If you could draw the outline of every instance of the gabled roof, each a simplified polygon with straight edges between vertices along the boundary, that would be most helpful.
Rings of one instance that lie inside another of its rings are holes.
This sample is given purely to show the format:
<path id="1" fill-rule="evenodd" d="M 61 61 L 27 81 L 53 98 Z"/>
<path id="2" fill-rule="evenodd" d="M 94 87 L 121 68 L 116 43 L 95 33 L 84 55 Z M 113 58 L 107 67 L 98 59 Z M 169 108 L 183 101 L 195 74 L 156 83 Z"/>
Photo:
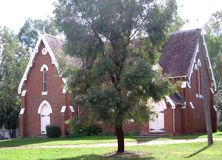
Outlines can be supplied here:
<path id="1" fill-rule="evenodd" d="M 189 82 L 192 74 L 197 53 L 199 52 L 199 47 L 202 46 L 204 47 L 206 53 L 206 57 L 208 61 L 210 76 L 212 77 L 210 77 L 214 84 L 215 90 L 216 88 L 216 84 L 215 79 L 212 68 L 205 40 L 201 29 L 193 29 L 191 30 L 187 30 L 173 33 L 166 42 L 163 47 L 162 52 L 159 63 L 163 70 L 163 72 L 173 78 L 181 77 L 185 77 L 189 79 Z"/>
<path id="2" fill-rule="evenodd" d="M 178 93 L 173 93 L 173 94 L 169 96 L 176 106 L 177 104 L 182 105 L 184 104 L 184 100 L 180 94 Z"/>
<path id="3" fill-rule="evenodd" d="M 198 41 L 201 31 L 200 29 L 194 29 L 196 30 L 191 30 L 173 33 L 163 47 L 162 52 L 162 54 L 160 58 L 160 65 L 165 73 L 168 74 L 173 77 L 179 77 L 188 76 L 189 68 L 192 62 L 192 58 L 193 58 Z"/>
<path id="4" fill-rule="evenodd" d="M 31 57 L 24 73 L 19 85 L 18 89 L 18 93 L 21 94 L 23 85 L 25 81 L 26 81 L 30 70 L 33 65 L 35 57 L 39 51 L 38 50 L 41 43 L 42 42 L 43 42 L 51 58 L 51 63 L 55 65 L 60 76 L 59 68 L 59 64 L 57 60 L 57 59 L 61 58 L 65 60 L 65 64 L 74 66 L 73 65 L 79 68 L 81 67 L 82 63 L 81 59 L 77 58 L 71 57 L 68 55 L 64 55 L 63 50 L 62 52 L 63 45 L 63 41 L 56 37 L 48 34 L 42 34 L 44 35 L 40 35 L 36 45 L 33 53 Z M 65 82 L 67 81 L 63 80 L 64 83 L 67 83 Z"/>

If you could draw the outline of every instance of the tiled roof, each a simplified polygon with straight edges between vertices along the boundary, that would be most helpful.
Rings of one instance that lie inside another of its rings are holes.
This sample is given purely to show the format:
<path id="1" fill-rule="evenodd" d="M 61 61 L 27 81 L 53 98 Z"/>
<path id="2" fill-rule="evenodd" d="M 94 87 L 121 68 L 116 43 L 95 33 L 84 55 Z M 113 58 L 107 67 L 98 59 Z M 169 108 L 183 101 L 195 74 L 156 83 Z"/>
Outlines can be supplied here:
<path id="1" fill-rule="evenodd" d="M 73 66 L 73 65 L 79 68 L 82 66 L 82 60 L 80 58 L 74 57 L 64 54 L 63 50 L 63 46 L 64 42 L 60 39 L 54 36 L 47 34 L 44 35 L 46 41 L 47 41 L 52 51 L 55 55 L 56 59 L 57 57 L 58 63 L 62 58 L 63 62 L 64 60 L 67 66 Z"/>
<path id="2" fill-rule="evenodd" d="M 192 29 L 194 30 L 190 30 L 173 33 L 163 47 L 162 52 L 162 54 L 160 58 L 160 65 L 162 68 L 164 73 L 169 75 L 173 77 L 182 76 L 188 76 L 189 68 L 192 62 L 194 55 L 197 43 L 201 35 L 201 29 Z"/>
<path id="3" fill-rule="evenodd" d="M 172 100 L 174 103 L 175 104 L 184 104 L 184 100 L 181 95 L 178 94 L 180 93 L 173 93 L 173 94 L 169 96 Z"/>

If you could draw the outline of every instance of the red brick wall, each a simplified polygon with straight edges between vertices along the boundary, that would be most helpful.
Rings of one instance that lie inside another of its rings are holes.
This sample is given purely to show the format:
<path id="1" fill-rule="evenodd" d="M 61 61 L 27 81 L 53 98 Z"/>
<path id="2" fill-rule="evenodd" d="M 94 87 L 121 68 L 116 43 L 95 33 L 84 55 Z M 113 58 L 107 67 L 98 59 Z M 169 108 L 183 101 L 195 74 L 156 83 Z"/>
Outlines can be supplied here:
<path id="1" fill-rule="evenodd" d="M 26 95 L 22 100 L 22 107 L 26 108 L 23 118 L 24 123 L 23 128 L 25 136 L 35 136 L 40 135 L 40 115 L 38 114 L 38 110 L 39 106 L 43 100 L 47 100 L 52 108 L 51 120 L 51 124 L 60 126 L 64 122 L 61 119 L 61 106 L 67 106 L 66 111 L 64 114 L 64 120 L 65 120 L 74 115 L 70 111 L 69 107 L 70 103 L 70 99 L 69 95 L 62 93 L 63 85 L 62 79 L 58 76 L 58 72 L 54 64 L 51 63 L 51 58 L 49 54 L 43 55 L 41 53 L 42 48 L 44 48 L 44 44 L 42 42 L 39 48 L 39 52 L 34 60 L 33 65 L 30 70 L 27 81 L 25 81 L 24 90 L 27 90 Z M 205 124 L 203 104 L 203 98 L 196 98 L 197 90 L 196 82 L 197 78 L 196 70 L 193 70 L 191 81 L 191 88 L 181 89 L 179 86 L 178 90 L 184 98 L 186 103 L 186 108 L 181 110 L 181 107 L 176 107 L 175 112 L 175 124 L 176 134 L 187 133 L 193 133 L 204 132 L 206 131 Z M 211 110 L 212 122 L 213 130 L 216 131 L 216 113 L 213 108 L 214 101 L 213 99 L 214 97 L 210 90 L 211 82 L 206 68 L 202 68 L 202 75 L 208 78 L 207 88 L 208 98 L 209 105 L 211 106 Z M 142 135 L 148 134 L 149 130 L 148 123 L 142 126 L 135 123 L 126 123 L 124 126 L 124 131 L 127 133 L 139 133 Z M 165 132 L 169 134 L 173 134 L 173 110 L 169 105 L 165 111 Z M 44 64 L 48 65 L 49 70 L 47 73 L 47 90 L 48 94 L 43 96 L 42 94 L 42 72 L 40 72 L 40 67 Z M 113 128 L 108 125 L 102 124 L 103 133 L 114 133 Z M 200 58 L 201 64 L 205 62 L 203 49 L 200 49 L 202 53 L 198 53 L 197 58 Z M 193 110 L 188 102 L 192 102 L 195 108 Z M 178 81 L 183 81 L 180 79 L 176 80 L 172 80 L 172 84 Z M 203 96 L 203 84 L 201 90 Z M 185 81 L 189 81 L 186 78 Z M 74 109 L 77 111 L 77 108 Z"/>
<path id="2" fill-rule="evenodd" d="M 34 60 L 33 65 L 30 70 L 28 77 L 22 90 L 26 90 L 25 103 L 25 124 L 24 122 L 25 128 L 25 136 L 36 136 L 40 135 L 40 114 L 38 114 L 38 109 L 41 102 L 45 100 L 48 101 L 52 108 L 52 113 L 50 117 L 51 124 L 59 126 L 61 125 L 61 108 L 62 106 L 66 106 L 66 94 L 62 93 L 63 85 L 62 79 L 58 76 L 58 72 L 57 69 L 54 64 L 51 63 L 51 58 L 49 54 L 43 55 L 41 53 L 42 47 L 43 49 L 45 44 L 41 43 L 39 49 L 39 51 L 36 56 Z M 47 65 L 49 70 L 47 72 L 47 90 L 48 94 L 46 95 L 42 95 L 42 73 L 40 69 L 44 63 L 45 64 Z M 69 110 L 68 105 L 66 109 L 67 110 Z"/>
<path id="3" fill-rule="evenodd" d="M 148 124 L 144 124 L 144 126 L 142 125 L 143 126 L 136 124 L 138 123 L 131 122 L 127 122 L 129 123 L 125 123 L 123 126 L 123 129 L 125 134 L 139 134 L 143 135 L 147 134 Z M 109 133 L 114 134 L 115 132 L 114 127 L 113 127 L 109 124 L 105 124 L 103 123 L 100 125 L 102 129 L 102 133 L 105 134 L 111 134 Z"/>
<path id="4" fill-rule="evenodd" d="M 165 128 L 165 132 L 168 134 L 173 134 L 173 110 L 171 106 L 167 105 L 167 108 L 164 112 L 165 117 L 164 118 Z"/>

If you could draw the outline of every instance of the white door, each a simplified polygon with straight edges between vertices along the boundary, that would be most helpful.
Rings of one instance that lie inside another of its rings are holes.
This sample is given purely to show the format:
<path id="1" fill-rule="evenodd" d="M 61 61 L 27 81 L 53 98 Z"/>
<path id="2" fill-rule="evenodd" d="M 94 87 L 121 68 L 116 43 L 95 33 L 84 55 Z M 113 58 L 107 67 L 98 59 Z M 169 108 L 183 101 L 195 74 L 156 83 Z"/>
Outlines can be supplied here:
<path id="1" fill-rule="evenodd" d="M 41 134 L 46 134 L 46 126 L 49 125 L 50 125 L 50 109 L 48 105 L 46 104 L 44 104 L 41 110 L 41 115 L 40 113 L 41 119 Z"/>
<path id="2" fill-rule="evenodd" d="M 149 126 L 149 132 L 164 132 L 164 109 L 166 109 L 166 105 L 165 101 L 161 100 L 163 101 L 158 102 L 153 105 L 153 110 L 156 114 L 158 116 L 155 116 L 151 121 L 150 119 Z"/>

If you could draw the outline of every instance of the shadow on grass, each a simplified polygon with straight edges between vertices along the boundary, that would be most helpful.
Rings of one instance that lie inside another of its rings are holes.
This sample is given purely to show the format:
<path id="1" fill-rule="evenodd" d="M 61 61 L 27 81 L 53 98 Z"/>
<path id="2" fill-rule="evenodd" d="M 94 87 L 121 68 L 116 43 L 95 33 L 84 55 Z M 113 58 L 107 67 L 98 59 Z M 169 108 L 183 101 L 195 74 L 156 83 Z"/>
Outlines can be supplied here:
<path id="1" fill-rule="evenodd" d="M 116 137 L 114 136 L 109 136 L 102 135 L 98 136 L 88 136 L 84 137 L 64 138 L 20 138 L 8 140 L 0 140 L 0 148 L 3 147 L 11 147 L 26 146 L 30 146 L 49 145 L 65 145 L 88 144 L 107 143 L 116 143 Z M 137 143 L 150 142 L 148 141 L 159 140 L 167 140 L 186 139 L 196 139 L 200 137 L 206 135 L 204 134 L 195 134 L 191 135 L 185 135 L 171 136 L 151 137 L 146 137 L 128 136 L 124 137 L 126 138 L 125 142 L 130 141 L 136 141 Z M 222 134 L 221 132 L 215 134 L 217 135 L 217 136 Z"/>
<path id="2" fill-rule="evenodd" d="M 88 155 L 83 155 L 71 158 L 67 158 L 55 159 L 58 160 L 126 160 L 124 159 L 131 160 L 156 160 L 155 158 L 151 156 L 149 157 L 141 157 L 137 156 L 127 157 L 111 156 L 108 157 L 104 156 L 103 156 L 92 154 Z"/>
<path id="3" fill-rule="evenodd" d="M 71 144 L 75 145 L 76 144 L 88 144 L 105 143 L 110 143 L 110 141 L 114 140 L 115 142 L 116 138 L 115 136 L 85 136 L 83 137 L 65 138 L 36 138 L 38 137 L 32 138 L 19 138 L 15 139 L 1 140 L 0 143 L 0 148 L 3 147 L 12 147 L 25 146 L 42 145 L 40 144 L 45 145 L 44 143 L 53 142 L 49 145 L 59 145 L 62 143 L 57 143 L 55 142 L 62 141 L 63 141 L 62 145 L 69 144 L 69 145 Z M 73 143 L 70 143 L 70 141 L 73 141 Z M 83 140 L 85 141 L 87 142 L 83 142 Z M 68 143 L 65 142 L 67 141 Z M 48 145 L 50 144 L 45 144 Z"/>
<path id="4" fill-rule="evenodd" d="M 196 139 L 202 136 L 207 135 L 205 134 L 193 134 L 191 135 L 181 135 L 171 136 L 167 135 L 156 137 L 149 137 L 149 134 L 148 136 L 138 137 L 132 137 L 138 142 L 136 143 L 150 142 L 148 141 L 159 140 L 173 140 L 188 139 Z"/>
<path id="5" fill-rule="evenodd" d="M 190 158 L 200 153 L 210 147 L 208 146 L 206 146 L 201 149 L 187 156 L 186 158 Z"/>

